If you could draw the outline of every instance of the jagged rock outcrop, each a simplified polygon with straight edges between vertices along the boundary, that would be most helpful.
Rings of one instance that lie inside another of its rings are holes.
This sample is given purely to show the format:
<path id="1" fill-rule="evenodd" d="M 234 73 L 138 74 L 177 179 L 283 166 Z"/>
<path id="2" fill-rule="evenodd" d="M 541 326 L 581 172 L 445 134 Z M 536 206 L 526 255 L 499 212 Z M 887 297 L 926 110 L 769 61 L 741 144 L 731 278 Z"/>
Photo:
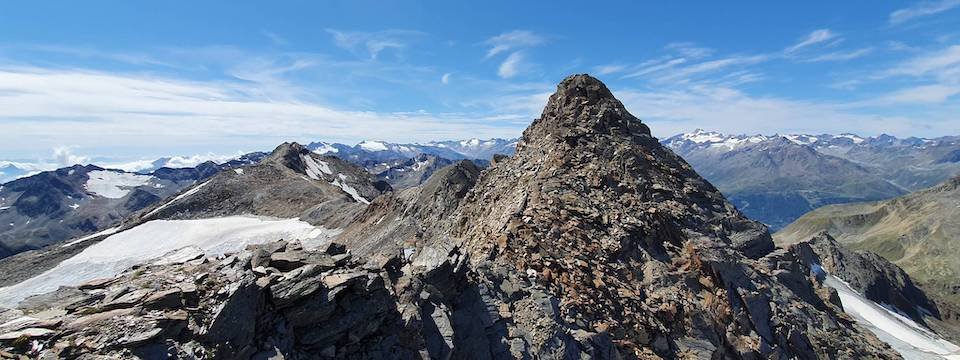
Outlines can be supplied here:
<path id="1" fill-rule="evenodd" d="M 347 253 L 302 250 L 298 244 L 281 241 L 263 245 L 255 245 L 240 253 L 215 259 L 201 257 L 174 264 L 157 262 L 136 267 L 113 279 L 101 279 L 25 301 L 23 310 L 3 314 L 4 325 L 0 329 L 0 342 L 7 342 L 17 351 L 52 358 L 136 358 L 153 359 L 176 358 L 258 359 L 291 358 L 415 358 L 417 346 L 403 338 L 402 325 L 391 295 L 387 273 L 384 269 L 364 268 Z"/>
<path id="2" fill-rule="evenodd" d="M 334 243 L 316 252 L 281 242 L 262 245 L 223 259 L 198 259 L 131 270 L 118 279 L 99 281 L 22 303 L 20 311 L 37 314 L 35 304 L 53 304 L 47 324 L 4 329 L 17 336 L 20 353 L 41 347 L 62 357 L 139 356 L 153 350 L 164 356 L 240 358 L 391 358 L 477 359 L 838 358 L 899 359 L 899 355 L 844 315 L 829 288 L 821 287 L 797 253 L 774 248 L 765 227 L 744 217 L 681 159 L 660 145 L 640 121 L 628 113 L 601 82 L 584 74 L 565 78 L 540 117 L 525 132 L 513 157 L 498 157 L 483 173 L 467 161 L 441 170 L 421 186 L 374 199 Z M 195 302 L 186 302 L 185 288 L 198 295 Z"/>
<path id="3" fill-rule="evenodd" d="M 338 243 L 347 244 L 355 253 L 368 256 L 378 254 L 389 256 L 400 254 L 405 249 L 409 252 L 422 247 L 425 239 L 445 238 L 445 234 L 449 231 L 449 217 L 455 213 L 462 199 L 474 185 L 479 177 L 480 169 L 470 160 L 462 160 L 454 164 L 440 169 L 424 183 L 418 186 L 378 197 L 349 225 L 337 239 Z"/>
<path id="4" fill-rule="evenodd" d="M 904 271 L 892 263 L 876 254 L 864 251 L 855 251 L 845 248 L 827 233 L 823 232 L 806 241 L 791 245 L 790 249 L 801 257 L 803 263 L 809 266 L 821 266 L 826 272 L 842 279 L 852 288 L 876 303 L 892 306 L 899 312 L 906 315 L 919 324 L 925 324 L 924 317 L 929 316 L 940 318 L 938 307 L 911 279 Z"/>

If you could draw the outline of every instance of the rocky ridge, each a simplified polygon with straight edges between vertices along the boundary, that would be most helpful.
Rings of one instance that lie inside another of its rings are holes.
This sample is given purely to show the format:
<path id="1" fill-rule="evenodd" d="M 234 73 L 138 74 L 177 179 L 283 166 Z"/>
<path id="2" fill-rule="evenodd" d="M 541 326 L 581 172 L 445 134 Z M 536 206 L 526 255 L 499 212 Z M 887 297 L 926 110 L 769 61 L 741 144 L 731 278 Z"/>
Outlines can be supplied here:
<path id="1" fill-rule="evenodd" d="M 827 233 L 823 232 L 808 240 L 791 246 L 792 251 L 800 255 L 806 265 L 813 267 L 819 266 L 828 273 L 838 277 L 867 298 L 879 304 L 886 304 L 895 308 L 898 312 L 906 315 L 917 323 L 925 325 L 927 315 L 939 320 L 940 315 L 937 305 L 921 290 L 903 270 L 887 260 L 872 252 L 851 250 L 844 247 Z"/>
<path id="2" fill-rule="evenodd" d="M 297 217 L 313 223 L 325 223 L 334 227 L 350 219 L 354 213 L 362 209 L 362 205 L 390 189 L 388 184 L 374 179 L 372 175 L 357 166 L 332 156 L 320 156 L 295 143 L 286 143 L 279 146 L 268 156 L 257 164 L 223 172 L 167 201 L 144 212 L 140 219 L 184 219 L 244 214 L 289 218 Z"/>

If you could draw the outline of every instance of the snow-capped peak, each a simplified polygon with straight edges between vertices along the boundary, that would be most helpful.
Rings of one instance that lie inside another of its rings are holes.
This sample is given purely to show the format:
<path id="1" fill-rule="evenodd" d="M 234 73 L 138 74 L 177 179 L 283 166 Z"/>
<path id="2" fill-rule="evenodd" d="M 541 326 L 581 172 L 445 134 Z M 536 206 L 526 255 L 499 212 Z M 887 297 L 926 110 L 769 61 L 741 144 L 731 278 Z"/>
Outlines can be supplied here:
<path id="1" fill-rule="evenodd" d="M 361 148 L 368 151 L 384 151 L 388 150 L 387 143 L 380 141 L 374 141 L 368 140 L 360 143 L 357 145 Z"/>
<path id="2" fill-rule="evenodd" d="M 329 143 L 323 142 L 313 144 L 315 148 L 314 148 L 313 152 L 322 155 L 330 153 L 338 153 L 339 149 Z"/>
<path id="3" fill-rule="evenodd" d="M 797 144 L 802 145 L 809 145 L 821 140 L 817 137 L 812 135 L 802 134 L 787 134 L 785 135 L 781 135 L 785 138 Z"/>
<path id="4" fill-rule="evenodd" d="M 848 133 L 844 133 L 837 136 L 835 137 L 838 138 L 844 138 L 852 140 L 854 144 L 858 144 L 862 143 L 865 139 L 857 135 Z"/>
<path id="5" fill-rule="evenodd" d="M 762 135 L 725 135 L 719 132 L 707 131 L 701 129 L 697 129 L 689 133 L 683 133 L 665 140 L 664 143 L 673 148 L 692 146 L 701 147 L 722 148 L 731 150 L 743 145 L 758 143 L 770 139 L 766 136 Z"/>
<path id="6" fill-rule="evenodd" d="M 691 133 L 685 133 L 681 135 L 682 139 L 696 143 L 709 143 L 720 142 L 724 140 L 724 135 L 720 133 L 716 132 L 709 132 L 702 129 L 697 129 Z"/>
<path id="7" fill-rule="evenodd" d="M 460 145 L 464 147 L 475 147 L 480 145 L 481 141 L 480 140 L 476 138 L 460 141 Z"/>

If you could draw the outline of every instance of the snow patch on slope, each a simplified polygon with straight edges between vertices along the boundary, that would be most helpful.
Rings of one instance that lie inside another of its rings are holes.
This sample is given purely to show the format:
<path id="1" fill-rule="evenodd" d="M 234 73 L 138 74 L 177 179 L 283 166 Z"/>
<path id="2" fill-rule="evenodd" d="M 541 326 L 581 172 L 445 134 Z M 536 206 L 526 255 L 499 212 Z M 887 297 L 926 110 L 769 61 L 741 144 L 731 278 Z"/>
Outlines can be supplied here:
<path id="1" fill-rule="evenodd" d="M 311 178 L 315 180 L 322 180 L 322 174 L 332 174 L 331 170 L 326 162 L 319 160 L 315 160 L 314 157 L 301 155 L 301 159 L 307 166 L 306 170 L 307 174 Z"/>
<path id="2" fill-rule="evenodd" d="M 193 252 L 198 248 L 208 257 L 239 251 L 249 244 L 263 243 L 282 239 L 290 241 L 299 240 L 307 247 L 320 245 L 339 233 L 339 231 L 316 227 L 297 219 L 287 219 L 281 220 L 242 216 L 227 217 L 195 220 L 160 220 L 150 221 L 125 231 L 112 235 L 43 273 L 12 286 L 0 288 L 0 307 L 11 307 L 30 296 L 50 292 L 62 286 L 75 286 L 94 279 L 114 277 L 131 266 L 157 259 L 164 260 L 164 254 L 177 254 L 179 250 Z"/>
<path id="3" fill-rule="evenodd" d="M 809 145 L 819 141 L 819 138 L 811 135 L 801 134 L 787 134 L 782 136 L 783 137 L 799 145 Z"/>
<path id="4" fill-rule="evenodd" d="M 86 190 L 107 198 L 118 199 L 126 196 L 133 187 L 145 185 L 153 178 L 149 176 L 113 171 L 97 170 L 88 173 L 89 178 L 85 185 Z"/>
<path id="5" fill-rule="evenodd" d="M 865 141 L 865 139 L 861 137 L 854 134 L 847 133 L 843 133 L 835 137 L 838 138 L 844 138 L 849 139 L 855 144 L 859 144 Z"/>
<path id="6" fill-rule="evenodd" d="M 350 195 L 355 200 L 364 204 L 371 204 L 368 200 L 361 196 L 357 190 L 346 183 L 347 176 L 343 174 L 339 174 L 339 177 L 332 182 L 332 184 L 341 188 L 345 192 Z"/>
<path id="7" fill-rule="evenodd" d="M 83 237 L 73 240 L 69 241 L 61 246 L 63 247 L 69 247 L 77 244 L 100 236 L 111 235 L 115 233 L 120 230 L 120 227 L 113 227 L 104 230 L 100 232 Z"/>
<path id="8" fill-rule="evenodd" d="M 177 196 L 173 199 L 166 203 L 156 208 L 146 215 L 148 217 L 165 208 L 171 204 L 177 201 L 194 194 L 200 190 L 203 187 L 209 183 L 209 180 L 196 186 L 181 194 Z"/>
<path id="9" fill-rule="evenodd" d="M 906 317 L 881 306 L 859 294 L 841 279 L 827 275 L 824 284 L 837 290 L 845 312 L 855 319 L 858 323 L 871 331 L 881 340 L 889 344 L 907 359 L 949 359 L 956 360 L 960 359 L 960 347 L 947 341 Z"/>

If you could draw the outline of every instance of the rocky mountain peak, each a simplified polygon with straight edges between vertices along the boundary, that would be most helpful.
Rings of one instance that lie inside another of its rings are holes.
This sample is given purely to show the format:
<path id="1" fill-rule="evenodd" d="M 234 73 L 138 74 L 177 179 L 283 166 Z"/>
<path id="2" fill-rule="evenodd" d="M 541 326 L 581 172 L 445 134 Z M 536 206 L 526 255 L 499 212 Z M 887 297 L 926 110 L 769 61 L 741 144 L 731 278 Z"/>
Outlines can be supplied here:
<path id="1" fill-rule="evenodd" d="M 960 175 L 954 177 L 949 179 L 937 187 L 937 190 L 941 192 L 950 192 L 955 191 L 960 188 Z"/>
<path id="2" fill-rule="evenodd" d="M 557 86 L 557 90 L 550 98 L 541 116 L 524 133 L 524 141 L 528 141 L 533 137 L 545 137 L 549 135 L 566 139 L 570 139 L 587 134 L 616 134 L 629 136 L 634 135 L 650 135 L 649 128 L 627 111 L 623 105 L 601 81 L 586 74 L 578 74 L 566 78 Z"/>
<path id="3" fill-rule="evenodd" d="M 277 163 L 300 173 L 304 173 L 308 167 L 304 162 L 303 156 L 312 153 L 307 148 L 300 144 L 295 142 L 285 142 L 274 149 L 270 155 L 264 160 Z"/>
<path id="4" fill-rule="evenodd" d="M 827 322 L 865 343 L 854 330 L 841 324 L 806 279 L 809 269 L 798 267 L 784 270 L 780 279 L 762 275 L 770 271 L 751 258 L 769 258 L 768 263 L 793 263 L 789 254 L 773 251 L 772 241 L 764 226 L 743 216 L 680 158 L 657 142 L 638 119 L 629 114 L 600 82 L 583 74 L 564 80 L 545 109 L 543 117 L 526 130 L 516 155 L 496 162 L 484 172 L 462 203 L 452 234 L 459 238 L 473 268 L 482 273 L 521 273 L 556 299 L 557 333 L 564 326 L 613 336 L 627 353 L 643 358 L 686 352 L 703 357 L 749 357 L 725 353 L 725 348 L 743 348 L 745 343 L 731 345 L 758 333 L 762 339 L 750 347 L 758 354 L 811 354 L 809 342 L 821 348 L 854 346 L 863 355 L 878 350 L 852 344 L 825 332 L 806 332 L 803 342 L 789 343 L 790 323 Z M 704 344 L 690 338 L 712 339 L 704 352 L 693 348 Z M 772 307 L 789 310 L 791 314 L 776 314 Z M 752 322 L 737 322 L 730 318 L 750 318 Z M 714 327 L 695 324 L 723 324 Z M 533 344 L 534 349 L 548 344 Z"/>
<path id="5" fill-rule="evenodd" d="M 575 231 L 561 231 L 554 223 L 576 218 L 578 223 L 594 223 L 581 228 L 598 236 L 613 236 L 620 245 L 610 248 L 620 256 L 632 253 L 616 249 L 650 235 L 647 231 L 663 232 L 653 246 L 690 237 L 682 231 L 694 231 L 723 239 L 753 257 L 760 257 L 774 247 L 764 227 L 745 218 L 683 160 L 660 144 L 639 119 L 630 114 L 601 81 L 581 73 L 564 79 L 551 97 L 540 118 L 525 131 L 515 156 L 499 161 L 484 173 L 469 204 L 480 204 L 488 200 L 481 197 L 496 199 L 508 205 L 481 204 L 477 214 L 470 214 L 474 219 L 492 216 L 492 221 L 508 229 L 506 236 L 512 236 L 510 229 L 519 231 L 519 222 L 530 224 L 542 219 L 549 238 L 556 238 L 561 233 L 572 237 Z M 587 236 L 585 246 L 596 246 L 597 237 Z M 621 214 L 638 223 L 628 226 L 619 218 Z M 474 226 L 466 231 L 474 232 L 483 226 Z M 532 240 L 546 246 L 544 238 Z M 521 249 L 516 249 L 518 255 L 525 252 Z"/>
<path id="6" fill-rule="evenodd" d="M 310 152 L 304 146 L 298 143 L 294 142 L 285 142 L 276 147 L 271 153 L 269 157 L 275 159 L 285 158 L 290 157 L 296 157 L 302 154 Z"/>

